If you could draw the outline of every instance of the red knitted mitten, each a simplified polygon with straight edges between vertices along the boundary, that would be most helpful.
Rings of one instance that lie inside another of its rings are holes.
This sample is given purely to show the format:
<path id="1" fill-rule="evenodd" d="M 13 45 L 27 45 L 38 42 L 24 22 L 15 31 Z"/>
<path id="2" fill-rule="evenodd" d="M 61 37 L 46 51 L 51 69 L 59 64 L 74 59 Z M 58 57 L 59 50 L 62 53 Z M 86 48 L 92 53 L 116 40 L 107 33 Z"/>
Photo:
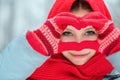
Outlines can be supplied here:
<path id="1" fill-rule="evenodd" d="M 99 51 L 102 53 L 104 53 L 108 55 L 109 55 L 116 51 L 116 48 L 113 52 L 112 50 L 118 45 L 120 41 L 120 36 L 119 38 L 120 34 L 120 30 L 116 27 L 115 26 L 111 20 L 110 20 L 105 16 L 101 13 L 99 12 L 92 12 L 90 13 L 83 18 L 87 20 L 85 20 L 83 21 L 87 24 L 85 25 L 90 25 L 94 27 L 98 32 L 99 35 L 98 38 L 100 45 Z"/>
<path id="2" fill-rule="evenodd" d="M 51 54 L 57 54 L 58 52 L 58 44 L 60 40 L 60 36 L 62 32 L 66 27 L 68 25 L 75 25 L 74 22 L 77 22 L 76 18 L 75 20 L 73 15 L 69 15 L 69 13 L 64 13 L 66 15 L 63 15 L 63 13 L 59 13 L 61 14 L 59 14 L 54 17 L 47 20 L 42 26 L 35 30 L 31 31 L 29 31 L 26 35 L 27 40 L 32 47 L 33 49 L 42 54 L 47 56 Z"/>

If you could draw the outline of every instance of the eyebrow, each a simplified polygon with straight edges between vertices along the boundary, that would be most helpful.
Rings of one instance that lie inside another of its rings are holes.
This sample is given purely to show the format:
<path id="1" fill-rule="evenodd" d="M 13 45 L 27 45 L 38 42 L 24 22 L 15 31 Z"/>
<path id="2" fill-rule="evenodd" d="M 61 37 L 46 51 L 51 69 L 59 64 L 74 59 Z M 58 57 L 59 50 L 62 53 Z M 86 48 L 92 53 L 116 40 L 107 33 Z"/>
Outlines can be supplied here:
<path id="1" fill-rule="evenodd" d="M 88 30 L 92 30 L 90 29 L 97 31 L 92 27 L 87 27 L 83 29 Z"/>
<path id="2" fill-rule="evenodd" d="M 71 29 L 67 28 L 63 31 L 74 31 Z"/>

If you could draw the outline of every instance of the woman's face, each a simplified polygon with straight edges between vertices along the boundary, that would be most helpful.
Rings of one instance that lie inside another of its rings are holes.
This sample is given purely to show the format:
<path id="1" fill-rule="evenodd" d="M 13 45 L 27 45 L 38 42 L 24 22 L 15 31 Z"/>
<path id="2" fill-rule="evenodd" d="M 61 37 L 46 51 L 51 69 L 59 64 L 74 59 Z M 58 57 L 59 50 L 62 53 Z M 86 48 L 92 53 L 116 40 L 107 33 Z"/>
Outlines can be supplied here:
<path id="1" fill-rule="evenodd" d="M 79 30 L 72 26 L 67 26 L 67 27 L 63 32 L 61 36 L 61 41 L 66 42 L 76 42 L 80 43 L 81 41 L 88 40 L 96 40 L 98 35 L 97 34 L 97 33 L 93 27 L 92 26 L 88 26 L 84 28 Z M 94 56 L 96 51 L 92 49 L 83 49 L 79 51 L 73 50 L 63 51 L 62 53 L 64 57 L 65 57 L 74 64 L 77 65 L 81 65 L 85 64 L 88 60 Z M 85 10 L 82 10 L 78 11 L 72 13 L 76 15 L 76 16 L 80 16 L 80 17 L 85 15 L 85 14 L 89 13 L 89 12 Z"/>

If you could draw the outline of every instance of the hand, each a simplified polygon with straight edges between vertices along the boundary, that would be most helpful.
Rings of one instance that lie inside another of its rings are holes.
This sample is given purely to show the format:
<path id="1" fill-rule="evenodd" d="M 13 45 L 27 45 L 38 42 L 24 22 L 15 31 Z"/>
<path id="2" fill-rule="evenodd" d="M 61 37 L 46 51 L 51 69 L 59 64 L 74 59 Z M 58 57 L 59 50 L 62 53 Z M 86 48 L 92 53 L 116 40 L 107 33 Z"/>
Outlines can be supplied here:
<path id="1" fill-rule="evenodd" d="M 48 19 L 47 20 L 42 26 L 37 29 L 32 31 L 28 31 L 26 35 L 26 38 L 27 40 L 34 50 L 42 54 L 47 56 L 51 54 L 57 54 L 58 52 L 58 44 L 60 40 L 60 35 L 61 35 L 63 30 L 67 27 L 68 24 L 71 24 L 76 25 L 72 22 L 77 22 L 77 20 L 70 16 L 72 16 L 72 15 L 68 13 L 61 13 L 52 18 Z M 66 15 L 70 15 L 68 16 L 66 16 Z"/>
<path id="2" fill-rule="evenodd" d="M 83 19 L 84 17 L 83 22 L 87 24 L 85 25 L 90 25 L 94 27 L 98 33 L 99 37 L 98 35 L 99 44 L 100 42 L 99 52 L 103 53 L 107 55 L 113 54 L 115 52 L 119 50 L 120 50 L 120 47 L 117 46 L 120 45 L 119 41 L 120 43 L 120 36 L 119 38 L 120 34 L 120 30 L 116 27 L 115 26 L 111 20 L 110 20 L 105 16 L 101 13 L 99 12 L 92 12 L 90 13 L 83 17 Z"/>

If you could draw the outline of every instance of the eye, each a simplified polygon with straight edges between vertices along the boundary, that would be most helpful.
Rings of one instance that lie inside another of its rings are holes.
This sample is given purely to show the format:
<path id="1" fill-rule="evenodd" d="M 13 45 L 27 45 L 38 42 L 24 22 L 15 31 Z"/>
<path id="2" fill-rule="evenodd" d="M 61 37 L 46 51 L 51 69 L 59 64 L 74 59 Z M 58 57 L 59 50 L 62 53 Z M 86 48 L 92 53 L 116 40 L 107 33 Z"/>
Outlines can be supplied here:
<path id="1" fill-rule="evenodd" d="M 72 33 L 68 31 L 65 31 L 61 34 L 64 36 L 72 36 L 73 34 Z"/>
<path id="2" fill-rule="evenodd" d="M 89 36 L 96 35 L 96 32 L 91 30 L 92 31 L 87 31 L 86 30 L 85 35 Z"/>

